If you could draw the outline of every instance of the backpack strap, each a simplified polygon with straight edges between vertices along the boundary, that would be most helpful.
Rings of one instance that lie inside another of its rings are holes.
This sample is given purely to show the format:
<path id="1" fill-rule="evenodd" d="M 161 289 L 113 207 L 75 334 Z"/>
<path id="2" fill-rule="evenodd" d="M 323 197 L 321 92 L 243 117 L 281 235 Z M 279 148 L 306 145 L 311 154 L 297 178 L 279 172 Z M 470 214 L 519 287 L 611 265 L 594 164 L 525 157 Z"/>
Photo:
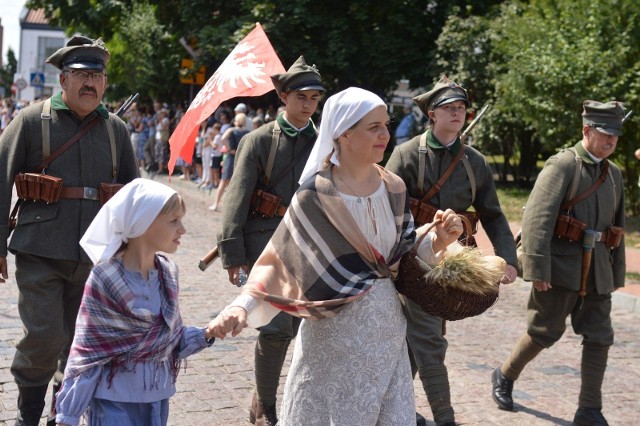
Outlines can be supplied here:
<path id="1" fill-rule="evenodd" d="M 576 152 L 575 157 L 576 165 L 575 169 L 574 176 L 568 198 L 569 200 L 573 199 L 576 195 L 580 178 L 583 165 L 582 159 Z"/>
<path id="2" fill-rule="evenodd" d="M 264 185 L 266 188 L 269 184 L 270 178 L 272 171 L 279 142 L 281 131 L 280 127 L 276 119 L 274 122 L 274 127 L 272 133 L 272 137 L 270 151 L 265 171 L 264 181 Z"/>
<path id="3" fill-rule="evenodd" d="M 469 162 L 468 156 L 464 155 L 462 158 L 462 163 L 467 173 L 471 188 L 471 204 L 473 204 L 475 200 L 476 192 L 476 187 L 477 187 L 474 173 L 472 168 Z"/>
<path id="4" fill-rule="evenodd" d="M 112 181 L 114 184 L 117 180 L 117 164 L 116 157 L 117 153 L 116 148 L 115 135 L 113 125 L 109 117 L 106 121 L 106 125 L 109 139 L 110 143 L 112 162 Z"/>
<path id="5" fill-rule="evenodd" d="M 419 195 L 422 195 L 423 191 L 424 182 L 425 168 L 427 149 L 427 130 L 421 136 L 419 142 L 418 154 L 419 158 L 417 188 Z"/>
<path id="6" fill-rule="evenodd" d="M 560 209 L 569 211 L 575 204 L 585 199 L 591 195 L 606 179 L 609 174 L 609 162 L 607 159 L 602 169 L 600 177 L 588 188 L 585 191 L 571 199 L 562 205 L 561 205 Z"/>
<path id="7" fill-rule="evenodd" d="M 41 113 L 42 133 L 42 156 L 43 162 L 50 154 L 50 133 L 51 111 L 51 98 L 47 98 L 43 103 L 43 109 Z"/>

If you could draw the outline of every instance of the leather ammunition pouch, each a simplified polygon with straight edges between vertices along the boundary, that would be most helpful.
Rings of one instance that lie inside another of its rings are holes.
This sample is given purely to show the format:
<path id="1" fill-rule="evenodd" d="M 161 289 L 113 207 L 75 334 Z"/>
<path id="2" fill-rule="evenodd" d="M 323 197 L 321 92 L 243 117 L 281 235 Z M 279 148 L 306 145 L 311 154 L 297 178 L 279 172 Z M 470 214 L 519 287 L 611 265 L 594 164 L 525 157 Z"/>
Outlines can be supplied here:
<path id="1" fill-rule="evenodd" d="M 584 231 L 587 225 L 565 214 L 560 214 L 557 220 L 554 235 L 560 238 L 566 238 L 570 241 L 577 242 L 583 242 Z M 624 228 L 616 226 L 610 226 L 607 230 L 600 232 L 597 231 L 595 241 L 604 243 L 606 247 L 610 249 L 617 248 L 621 243 L 624 232 Z"/>
<path id="2" fill-rule="evenodd" d="M 54 176 L 38 173 L 19 173 L 14 179 L 17 195 L 22 200 L 40 201 L 48 203 L 54 203 L 59 200 L 62 188 L 63 180 Z"/>
<path id="3" fill-rule="evenodd" d="M 624 233 L 624 228 L 616 226 L 610 226 L 605 233 L 604 240 L 604 245 L 610 249 L 617 248 L 620 244 L 622 240 Z"/>
<path id="4" fill-rule="evenodd" d="M 419 201 L 418 199 L 410 198 L 410 208 L 411 212 L 414 217 L 415 226 L 418 227 L 424 225 L 424 224 L 433 222 L 436 213 L 438 208 L 428 203 Z M 465 211 L 463 212 L 456 212 L 456 214 L 464 216 L 468 219 L 471 225 L 471 230 L 472 234 L 477 233 L 479 218 L 476 212 L 470 211 Z"/>
<path id="5" fill-rule="evenodd" d="M 267 218 L 271 218 L 275 216 L 283 217 L 286 212 L 287 206 L 280 204 L 281 197 L 275 195 L 265 191 L 262 189 L 255 189 L 251 198 L 250 211 L 252 214 L 261 216 Z"/>
<path id="6" fill-rule="evenodd" d="M 566 238 L 570 241 L 577 242 L 582 242 L 583 233 L 586 228 L 586 224 L 582 222 L 575 219 L 567 214 L 559 214 L 556 223 L 554 231 L 554 235 L 560 238 Z"/>
<path id="7" fill-rule="evenodd" d="M 419 200 L 414 198 L 410 198 L 410 209 L 413 216 L 415 225 L 416 228 L 428 223 L 432 223 L 434 220 L 435 214 L 438 210 L 438 208 L 426 202 L 422 202 Z M 463 216 L 470 222 L 471 235 L 466 235 L 466 231 L 461 235 L 460 240 L 467 245 L 476 247 L 476 242 L 473 236 L 476 232 L 477 234 L 479 218 L 476 212 L 465 211 L 463 212 L 456 212 L 459 216 Z"/>
<path id="8" fill-rule="evenodd" d="M 117 191 L 121 189 L 125 185 L 117 183 L 100 183 L 99 190 L 99 197 L 100 205 L 103 205 L 116 194 Z"/>
<path id="9" fill-rule="evenodd" d="M 421 202 L 420 200 L 414 198 L 410 198 L 410 209 L 412 214 L 414 218 L 415 226 L 418 227 L 424 225 L 424 224 L 433 222 L 433 219 L 438 209 L 429 203 L 425 202 Z"/>

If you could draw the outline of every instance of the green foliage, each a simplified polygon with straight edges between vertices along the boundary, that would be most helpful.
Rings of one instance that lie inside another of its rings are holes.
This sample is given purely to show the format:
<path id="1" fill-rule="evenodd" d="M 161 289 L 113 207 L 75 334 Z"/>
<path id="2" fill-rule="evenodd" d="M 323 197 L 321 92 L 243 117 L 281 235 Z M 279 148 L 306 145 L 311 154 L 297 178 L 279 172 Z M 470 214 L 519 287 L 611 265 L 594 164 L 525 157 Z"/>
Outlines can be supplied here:
<path id="1" fill-rule="evenodd" d="M 111 53 L 111 59 L 109 65 L 109 81 L 114 84 L 109 94 L 114 98 L 121 98 L 136 92 L 141 93 L 143 99 L 180 100 L 173 98 L 172 93 L 177 93 L 179 89 L 179 78 L 180 50 L 182 50 L 174 36 L 167 32 L 164 25 L 156 20 L 155 6 L 145 3 L 136 3 L 131 11 L 119 24 L 119 28 L 107 45 Z"/>
<path id="2" fill-rule="evenodd" d="M 145 79 L 162 86 L 167 80 L 154 80 L 156 74 L 166 71 L 164 62 L 171 60 L 166 56 L 185 55 L 177 40 L 183 37 L 198 51 L 197 66 L 206 65 L 210 73 L 217 68 L 237 42 L 253 28 L 256 22 L 261 22 L 286 68 L 302 53 L 309 62 L 317 64 L 331 92 L 353 85 L 368 88 L 384 95 L 402 78 L 408 78 L 414 88 L 431 84 L 435 75 L 431 66 L 435 49 L 434 42 L 446 18 L 452 13 L 464 14 L 483 13 L 488 6 L 501 1 L 459 0 L 436 2 L 425 0 L 407 0 L 396 2 L 385 0 L 359 0 L 346 2 L 342 0 L 298 0 L 294 2 L 248 0 L 240 2 L 196 0 L 187 1 L 169 0 L 29 0 L 29 7 L 43 7 L 52 24 L 64 27 L 70 33 L 79 31 L 94 36 L 101 35 L 119 54 L 128 53 L 139 61 L 154 59 L 148 52 L 148 42 L 158 51 L 154 62 L 142 65 L 135 63 L 136 75 L 148 68 L 154 69 Z M 145 34 L 150 33 L 155 37 L 145 42 L 125 31 L 136 27 L 132 16 L 140 16 L 140 8 L 153 6 L 154 19 L 140 24 Z M 111 72 L 110 82 L 118 86 L 131 85 L 119 68 Z M 169 37 L 159 37 L 153 25 L 161 27 Z"/>
<path id="3" fill-rule="evenodd" d="M 11 86 L 13 82 L 14 75 L 17 71 L 17 60 L 14 52 L 10 47 L 7 52 L 7 59 L 2 69 L 0 69 L 0 86 L 5 87 L 5 96 L 10 96 L 11 92 Z"/>
<path id="4" fill-rule="evenodd" d="M 517 181 L 526 182 L 536 177 L 536 160 L 547 157 L 563 147 L 575 144 L 582 136 L 582 101 L 588 99 L 604 101 L 617 99 L 634 109 L 640 94 L 640 14 L 635 0 L 539 0 L 527 2 L 508 1 L 481 17 L 463 20 L 455 16 L 449 18 L 438 40 L 438 66 L 453 73 L 460 81 L 476 90 L 476 107 L 487 101 L 493 105 L 492 111 L 474 133 L 475 142 L 486 152 L 505 156 L 505 165 L 500 174 L 503 181 L 512 176 Z M 633 116 L 625 125 L 625 135 L 619 139 L 618 147 L 612 159 L 625 171 L 627 200 L 633 211 L 639 212 L 638 166 L 632 155 L 638 141 L 638 116 Z M 474 46 L 465 52 L 459 45 Z"/>

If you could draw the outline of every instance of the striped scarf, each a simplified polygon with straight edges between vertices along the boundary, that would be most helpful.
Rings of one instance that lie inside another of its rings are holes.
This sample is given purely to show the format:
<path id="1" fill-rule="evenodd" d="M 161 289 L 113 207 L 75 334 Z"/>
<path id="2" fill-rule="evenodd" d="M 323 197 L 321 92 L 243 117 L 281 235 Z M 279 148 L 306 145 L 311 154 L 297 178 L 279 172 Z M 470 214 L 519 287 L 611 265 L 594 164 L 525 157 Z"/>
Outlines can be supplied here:
<path id="1" fill-rule="evenodd" d="M 178 374 L 179 362 L 177 358 L 176 349 L 182 336 L 184 329 L 178 306 L 178 269 L 174 263 L 162 255 L 156 255 L 156 263 L 161 283 L 162 298 L 160 315 L 154 315 L 148 309 L 134 308 L 135 297 L 124 279 L 125 273 L 124 267 L 120 259 L 114 258 L 94 266 L 86 284 L 76 324 L 76 330 L 65 372 L 65 378 L 72 378 L 93 367 L 110 364 L 109 381 L 113 378 L 118 369 L 130 363 L 143 362 L 153 362 L 160 363 L 168 359 L 171 363 L 171 369 L 175 380 Z"/>
<path id="2" fill-rule="evenodd" d="M 397 176 L 376 165 L 388 193 L 397 231 L 395 244 L 387 260 L 368 242 L 338 192 L 331 178 L 331 167 L 325 168 L 313 178 L 306 180 L 296 193 L 285 216 L 265 249 L 253 267 L 244 291 L 256 299 L 263 299 L 278 309 L 299 317 L 320 319 L 334 316 L 349 303 L 362 296 L 371 288 L 375 280 L 385 277 L 395 278 L 400 258 L 413 246 L 415 238 L 413 219 L 410 213 L 405 183 Z"/>

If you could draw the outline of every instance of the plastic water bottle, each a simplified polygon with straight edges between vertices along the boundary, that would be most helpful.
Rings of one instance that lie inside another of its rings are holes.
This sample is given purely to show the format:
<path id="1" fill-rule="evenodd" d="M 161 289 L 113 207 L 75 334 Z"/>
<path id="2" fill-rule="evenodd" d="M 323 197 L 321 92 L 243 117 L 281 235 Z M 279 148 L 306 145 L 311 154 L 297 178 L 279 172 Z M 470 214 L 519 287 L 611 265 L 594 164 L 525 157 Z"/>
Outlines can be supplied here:
<path id="1" fill-rule="evenodd" d="M 246 284 L 248 277 L 248 275 L 246 271 L 242 268 L 240 268 L 238 275 L 239 282 L 239 286 L 243 286 Z"/>

